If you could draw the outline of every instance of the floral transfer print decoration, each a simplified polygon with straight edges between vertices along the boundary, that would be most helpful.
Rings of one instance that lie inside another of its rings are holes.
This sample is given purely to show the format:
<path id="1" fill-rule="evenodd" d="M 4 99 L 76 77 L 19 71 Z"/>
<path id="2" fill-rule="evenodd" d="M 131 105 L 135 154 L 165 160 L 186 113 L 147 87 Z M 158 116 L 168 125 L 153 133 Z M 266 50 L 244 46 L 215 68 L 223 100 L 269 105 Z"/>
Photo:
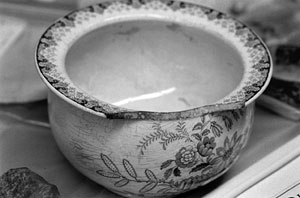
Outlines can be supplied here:
<path id="1" fill-rule="evenodd" d="M 269 54 L 265 46 L 261 41 L 249 28 L 226 15 L 205 7 L 184 2 L 169 0 L 121 0 L 117 1 L 109 1 L 87 7 L 87 8 L 75 11 L 60 19 L 50 27 L 46 31 L 42 36 L 37 47 L 36 57 L 38 69 L 46 82 L 52 87 L 65 97 L 75 102 L 84 108 L 87 108 L 95 112 L 100 112 L 107 115 L 128 110 L 97 100 L 83 92 L 74 85 L 64 72 L 64 55 L 71 44 L 87 32 L 86 30 L 92 31 L 101 25 L 101 22 L 107 18 L 115 18 L 125 12 L 132 14 L 136 12 L 140 12 L 147 16 L 156 13 L 163 11 L 173 16 L 174 14 L 190 18 L 198 23 L 202 21 L 209 24 L 215 29 L 225 34 L 240 46 L 242 46 L 247 64 L 246 73 L 245 77 L 242 81 L 240 87 L 223 101 L 225 103 L 232 103 L 246 99 L 246 104 L 259 93 L 270 78 L 271 69 L 271 62 Z M 138 115 L 132 117 L 153 118 L 145 112 L 138 112 Z M 189 117 L 193 117 L 194 109 L 184 113 Z"/>
<path id="2" fill-rule="evenodd" d="M 244 114 L 244 109 L 240 109 L 233 111 L 229 111 L 228 114 L 220 114 L 216 113 L 211 115 L 202 116 L 199 122 L 198 122 L 193 126 L 192 131 L 196 131 L 200 130 L 202 134 L 194 133 L 192 134 L 187 130 L 185 121 L 178 121 L 178 122 L 174 131 L 170 131 L 162 129 L 160 122 L 154 122 L 152 126 L 153 132 L 146 136 L 141 139 L 137 147 L 140 151 L 140 155 L 144 155 L 144 152 L 152 143 L 157 142 L 161 145 L 163 150 L 167 150 L 166 149 L 168 145 L 179 140 L 183 140 L 187 143 L 188 142 L 193 142 L 193 139 L 200 140 L 202 136 L 207 136 L 212 133 L 213 137 L 204 139 L 203 145 L 198 146 L 212 147 L 213 145 L 214 138 L 219 137 L 223 134 L 224 130 L 229 131 L 231 130 L 234 122 L 239 120 Z M 222 125 L 214 119 L 219 118 L 223 123 Z M 210 149 L 202 151 L 205 152 L 210 152 Z"/>
<path id="3" fill-rule="evenodd" d="M 242 147 L 242 135 L 238 136 L 236 131 L 230 140 L 227 136 L 223 146 L 216 148 L 215 139 L 214 137 L 208 138 L 206 135 L 204 138 L 200 138 L 196 147 L 189 146 L 180 148 L 174 157 L 174 159 L 169 159 L 162 163 L 160 168 L 163 174 L 157 175 L 150 169 L 144 169 L 144 175 L 138 175 L 133 165 L 127 159 L 123 159 L 122 163 L 123 167 L 117 167 L 116 164 L 120 162 L 114 162 L 106 155 L 102 153 L 100 155 L 102 161 L 106 168 L 104 169 L 99 169 L 95 172 L 100 176 L 109 178 L 114 180 L 114 186 L 120 188 L 119 192 L 123 192 L 121 188 L 132 183 L 138 183 L 143 185 L 139 190 L 140 195 L 146 195 L 147 193 L 168 194 L 178 194 L 192 189 L 198 186 L 202 183 L 215 176 L 216 176 L 229 167 L 237 157 Z M 187 178 L 180 180 L 173 178 L 180 178 L 183 172 L 189 176 Z M 127 173 L 125 174 L 118 170 L 123 168 Z M 202 172 L 195 175 L 196 172 Z"/>
<path id="4" fill-rule="evenodd" d="M 154 122 L 152 128 L 154 133 L 143 138 L 137 146 L 139 153 L 143 156 L 147 150 L 155 142 L 160 144 L 162 151 L 166 150 L 171 144 L 176 144 L 177 141 L 187 142 L 186 146 L 180 146 L 172 157 L 161 162 L 159 166 L 159 170 L 150 168 L 140 169 L 137 171 L 135 166 L 128 159 L 124 158 L 120 161 L 114 161 L 109 156 L 104 153 L 100 153 L 101 160 L 103 165 L 101 169 L 97 169 L 96 172 L 99 176 L 109 178 L 114 182 L 113 185 L 118 188 L 120 193 L 126 193 L 126 187 L 132 185 L 139 185 L 139 196 L 145 196 L 153 194 L 166 195 L 178 194 L 195 188 L 214 178 L 219 176 L 231 166 L 237 158 L 248 136 L 249 131 L 247 127 L 241 131 L 233 131 L 231 130 L 238 121 L 241 121 L 244 110 L 237 110 L 224 113 L 204 116 L 197 122 L 193 125 L 192 130 L 189 130 L 184 121 L 178 121 L 174 132 L 166 131 L 158 122 Z M 217 120 L 221 120 L 220 124 Z"/>

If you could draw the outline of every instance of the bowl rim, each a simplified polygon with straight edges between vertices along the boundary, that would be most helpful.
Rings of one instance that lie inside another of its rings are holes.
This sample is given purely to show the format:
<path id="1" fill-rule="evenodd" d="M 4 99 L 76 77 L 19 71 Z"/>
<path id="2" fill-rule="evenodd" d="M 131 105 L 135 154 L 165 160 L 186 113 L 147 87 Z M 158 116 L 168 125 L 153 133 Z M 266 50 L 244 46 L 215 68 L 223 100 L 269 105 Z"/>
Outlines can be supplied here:
<path id="1" fill-rule="evenodd" d="M 265 90 L 271 79 L 273 68 L 273 64 L 269 50 L 259 36 L 251 29 L 241 22 L 226 14 L 210 8 L 197 4 L 185 2 L 168 0 L 117 0 L 111 1 L 107 0 L 104 2 L 76 10 L 59 19 L 47 28 L 40 38 L 37 45 L 35 53 L 35 59 L 36 67 L 40 76 L 50 90 L 67 102 L 72 104 L 81 109 L 106 118 L 113 119 L 174 120 L 172 119 L 193 118 L 205 114 L 220 111 L 237 109 L 247 105 L 255 101 L 258 96 Z M 244 64 L 244 71 L 242 79 L 237 87 L 230 93 L 215 104 L 175 112 L 157 112 L 134 110 L 121 107 L 102 101 L 92 96 L 76 86 L 68 76 L 65 70 L 65 57 L 68 51 L 74 43 L 84 35 L 104 26 L 118 22 L 136 20 L 137 18 L 141 20 L 157 20 L 183 24 L 188 23 L 204 28 L 207 28 L 214 33 L 218 33 L 232 43 L 241 54 L 242 60 Z"/>

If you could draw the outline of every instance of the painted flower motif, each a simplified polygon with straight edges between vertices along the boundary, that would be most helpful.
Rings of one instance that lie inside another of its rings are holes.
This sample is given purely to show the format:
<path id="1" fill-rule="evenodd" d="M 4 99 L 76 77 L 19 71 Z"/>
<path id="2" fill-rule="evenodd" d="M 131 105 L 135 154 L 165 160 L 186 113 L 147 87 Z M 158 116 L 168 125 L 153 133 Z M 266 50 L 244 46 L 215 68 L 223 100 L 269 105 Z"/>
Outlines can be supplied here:
<path id="1" fill-rule="evenodd" d="M 177 189 L 177 191 L 181 192 L 185 192 L 189 190 L 193 189 L 198 186 L 202 184 L 217 174 L 211 173 L 213 172 L 209 172 L 207 173 L 190 177 L 186 179 L 179 181 L 180 182 L 175 182 L 174 185 Z"/>
<path id="2" fill-rule="evenodd" d="M 211 164 L 213 165 L 214 172 L 219 172 L 223 170 L 229 166 L 234 160 L 237 156 L 239 152 L 242 147 L 242 143 L 241 140 L 242 136 L 237 136 L 237 132 L 235 132 L 230 141 L 228 137 L 227 136 L 224 142 L 224 147 L 218 147 L 216 150 L 217 157 L 211 160 L 210 163 Z"/>
<path id="3" fill-rule="evenodd" d="M 186 179 L 185 179 L 179 182 L 177 182 L 173 185 L 176 186 L 178 191 L 183 192 L 190 190 L 194 183 L 194 179 L 191 177 Z"/>
<path id="4" fill-rule="evenodd" d="M 187 146 L 189 147 L 182 147 L 179 151 L 175 156 L 176 158 L 175 162 L 178 167 L 183 168 L 189 168 L 196 164 L 196 153 L 195 149 L 191 146 Z"/>
<path id="5" fill-rule="evenodd" d="M 206 137 L 202 140 L 204 141 L 199 141 L 197 145 L 197 150 L 200 155 L 204 157 L 209 156 L 211 155 L 213 150 L 216 146 L 215 139 L 214 137 L 208 138 L 210 137 Z"/>

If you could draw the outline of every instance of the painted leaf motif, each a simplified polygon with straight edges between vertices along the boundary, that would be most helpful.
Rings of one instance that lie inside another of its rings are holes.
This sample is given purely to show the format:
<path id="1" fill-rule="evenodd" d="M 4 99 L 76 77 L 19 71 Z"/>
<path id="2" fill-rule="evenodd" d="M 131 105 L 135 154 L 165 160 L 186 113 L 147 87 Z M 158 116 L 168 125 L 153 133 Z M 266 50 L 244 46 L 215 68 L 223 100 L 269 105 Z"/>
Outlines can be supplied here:
<path id="1" fill-rule="evenodd" d="M 166 180 L 170 178 L 169 177 L 172 175 L 173 171 L 173 168 L 171 168 L 167 169 L 164 173 L 164 177 Z"/>
<path id="2" fill-rule="evenodd" d="M 202 133 L 203 136 L 205 136 L 209 135 L 210 131 L 209 129 L 205 129 Z"/>
<path id="3" fill-rule="evenodd" d="M 244 116 L 244 110 L 243 109 L 239 109 L 239 114 L 240 112 L 241 117 Z"/>
<path id="4" fill-rule="evenodd" d="M 205 123 L 205 116 L 202 116 L 201 118 L 201 122 L 204 123 Z"/>
<path id="5" fill-rule="evenodd" d="M 157 185 L 157 183 L 155 182 L 149 182 L 149 183 L 144 186 L 144 187 L 139 190 L 140 193 L 145 193 L 150 191 L 156 187 Z"/>
<path id="6" fill-rule="evenodd" d="M 188 135 L 188 133 L 186 129 L 185 122 L 179 121 L 176 127 L 176 130 L 180 133 Z"/>
<path id="7" fill-rule="evenodd" d="M 192 135 L 196 140 L 201 141 L 202 138 L 200 134 L 196 133 L 192 134 Z"/>
<path id="8" fill-rule="evenodd" d="M 194 172 L 197 172 L 203 169 L 209 165 L 208 163 L 204 163 L 200 164 L 194 167 L 190 172 L 190 173 Z"/>
<path id="9" fill-rule="evenodd" d="M 118 181 L 114 184 L 116 187 L 122 187 L 128 184 L 129 182 L 129 180 L 125 178 L 123 179 L 122 179 Z"/>
<path id="10" fill-rule="evenodd" d="M 192 130 L 194 131 L 195 130 L 202 130 L 203 124 L 201 122 L 197 122 L 199 123 L 195 124 Z"/>
<path id="11" fill-rule="evenodd" d="M 157 193 L 161 193 L 162 194 L 166 193 L 172 189 L 170 188 L 163 188 L 159 190 L 158 189 Z"/>
<path id="12" fill-rule="evenodd" d="M 224 123 L 227 130 L 228 132 L 231 128 L 232 130 L 233 123 L 232 119 L 227 116 L 223 116 L 222 118 Z"/>
<path id="13" fill-rule="evenodd" d="M 107 167 L 109 169 L 114 172 L 119 172 L 118 168 L 116 166 L 111 160 L 108 156 L 102 153 L 101 152 L 101 156 L 100 154 L 102 160 Z"/>
<path id="14" fill-rule="evenodd" d="M 220 130 L 223 130 L 223 127 L 215 121 L 214 120 L 211 124 Z"/>
<path id="15" fill-rule="evenodd" d="M 175 174 L 173 175 L 177 177 L 181 176 L 181 172 L 179 168 L 177 167 L 176 167 L 173 172 Z"/>
<path id="16" fill-rule="evenodd" d="M 213 131 L 214 136 L 220 137 L 223 132 L 221 131 L 223 130 L 222 126 L 220 126 L 217 122 L 213 121 L 212 123 L 211 121 L 211 128 L 210 126 L 212 133 Z"/>
<path id="17" fill-rule="evenodd" d="M 217 128 L 216 127 L 212 127 L 212 131 L 215 137 L 220 137 L 222 133 L 222 131 L 221 131 Z"/>
<path id="18" fill-rule="evenodd" d="M 238 113 L 235 111 L 231 111 L 232 114 L 234 119 L 237 121 L 238 121 L 240 117 Z"/>
<path id="19" fill-rule="evenodd" d="M 162 163 L 160 168 L 161 170 L 166 168 L 169 167 L 174 160 L 168 160 Z"/>
<path id="20" fill-rule="evenodd" d="M 183 135 L 171 132 L 167 132 L 169 133 L 163 138 L 162 137 L 160 142 L 159 142 L 163 147 L 164 150 L 166 150 L 166 149 L 169 144 L 179 140 L 186 139 L 186 136 L 183 136 Z"/>
<path id="21" fill-rule="evenodd" d="M 116 172 L 108 172 L 101 170 L 97 170 L 96 173 L 102 176 L 109 178 L 120 178 L 120 174 Z"/>
<path id="22" fill-rule="evenodd" d="M 147 169 L 145 170 L 145 174 L 150 181 L 156 182 L 157 180 L 156 176 L 155 175 L 151 170 Z"/>
<path id="23" fill-rule="evenodd" d="M 135 178 L 137 177 L 137 174 L 134 168 L 130 162 L 128 160 L 124 159 L 123 160 L 123 165 L 128 174 L 132 177 Z"/>

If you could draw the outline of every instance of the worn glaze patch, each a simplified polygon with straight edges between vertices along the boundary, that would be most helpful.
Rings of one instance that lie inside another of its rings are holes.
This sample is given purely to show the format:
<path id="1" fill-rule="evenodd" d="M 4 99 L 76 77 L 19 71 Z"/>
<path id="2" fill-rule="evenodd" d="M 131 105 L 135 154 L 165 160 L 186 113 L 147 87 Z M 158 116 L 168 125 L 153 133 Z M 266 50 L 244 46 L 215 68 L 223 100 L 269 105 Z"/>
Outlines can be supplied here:
<path id="1" fill-rule="evenodd" d="M 165 0 L 122 0 L 120 1 L 111 1 L 87 7 L 87 8 L 75 11 L 60 19 L 47 29 L 40 39 L 37 49 L 36 58 L 38 69 L 47 83 L 62 95 L 78 104 L 83 108 L 87 108 L 95 112 L 100 112 L 109 115 L 116 113 L 129 111 L 129 110 L 106 103 L 96 99 L 86 93 L 75 86 L 66 73 L 64 66 L 65 55 L 72 44 L 82 36 L 87 33 L 102 26 L 112 23 L 139 18 L 147 20 L 154 19 L 158 16 L 170 21 L 181 23 L 192 21 L 200 27 L 204 26 L 212 31 L 221 32 L 241 51 L 245 64 L 245 73 L 239 87 L 220 102 L 225 103 L 233 103 L 246 100 L 246 104 L 252 102 L 265 88 L 270 78 L 271 72 L 271 60 L 268 52 L 265 46 L 261 41 L 248 27 L 224 14 L 202 6 L 177 1 Z M 127 118 L 155 119 L 156 115 L 162 120 L 167 120 L 173 117 L 172 113 L 166 114 L 143 112 L 139 111 L 132 114 L 138 114 Z M 184 112 L 184 117 L 194 117 L 197 110 L 194 109 Z"/>

